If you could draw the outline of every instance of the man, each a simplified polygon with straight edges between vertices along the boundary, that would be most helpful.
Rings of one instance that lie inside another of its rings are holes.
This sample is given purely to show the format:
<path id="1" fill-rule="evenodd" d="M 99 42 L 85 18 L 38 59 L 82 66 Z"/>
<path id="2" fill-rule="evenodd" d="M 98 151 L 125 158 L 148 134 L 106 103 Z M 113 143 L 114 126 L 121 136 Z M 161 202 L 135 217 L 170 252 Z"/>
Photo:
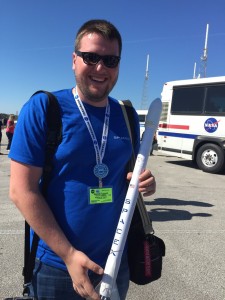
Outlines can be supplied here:
<path id="1" fill-rule="evenodd" d="M 10 196 L 27 221 L 40 238 L 34 274 L 32 281 L 31 294 L 36 296 L 40 299 L 81 299 L 89 297 L 95 300 L 100 299 L 94 287 L 101 277 L 110 249 L 127 190 L 127 182 L 131 177 L 131 173 L 127 174 L 126 167 L 132 153 L 131 143 L 120 105 L 116 100 L 108 96 L 117 81 L 119 70 L 119 64 L 122 46 L 121 37 L 117 29 L 110 23 L 104 20 L 92 20 L 85 23 L 77 33 L 72 65 L 77 83 L 75 88 L 54 92 L 60 105 L 62 118 L 62 141 L 57 150 L 54 159 L 54 168 L 46 199 L 41 194 L 39 184 L 42 174 L 44 163 L 46 136 L 46 117 L 47 99 L 45 94 L 37 94 L 27 102 L 20 113 L 10 154 L 11 162 L 11 173 Z M 121 300 L 125 299 L 129 283 L 129 272 L 125 252 L 122 259 L 117 279 L 117 286 Z M 146 170 L 140 175 L 139 191 L 148 196 L 155 192 L 155 180 L 150 171 Z M 139 125 L 137 116 L 134 112 L 136 123 L 136 134 L 135 153 L 139 147 Z M 94 192 L 102 194 L 102 200 L 98 202 Z M 106 189 L 108 194 L 107 200 L 104 196 Z"/>

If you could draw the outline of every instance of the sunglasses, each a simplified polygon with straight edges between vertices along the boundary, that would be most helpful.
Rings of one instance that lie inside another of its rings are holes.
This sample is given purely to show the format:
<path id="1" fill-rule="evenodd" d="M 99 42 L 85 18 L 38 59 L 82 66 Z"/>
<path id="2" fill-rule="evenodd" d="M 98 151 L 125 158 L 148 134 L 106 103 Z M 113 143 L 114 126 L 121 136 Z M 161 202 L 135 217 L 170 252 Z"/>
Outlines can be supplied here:
<path id="1" fill-rule="evenodd" d="M 101 60 L 103 61 L 104 65 L 108 68 L 114 68 L 118 66 L 120 59 L 120 57 L 119 56 L 111 55 L 104 55 L 102 56 L 92 52 L 82 52 L 77 50 L 74 52 L 78 55 L 76 56 L 82 57 L 84 63 L 88 65 L 95 65 Z"/>

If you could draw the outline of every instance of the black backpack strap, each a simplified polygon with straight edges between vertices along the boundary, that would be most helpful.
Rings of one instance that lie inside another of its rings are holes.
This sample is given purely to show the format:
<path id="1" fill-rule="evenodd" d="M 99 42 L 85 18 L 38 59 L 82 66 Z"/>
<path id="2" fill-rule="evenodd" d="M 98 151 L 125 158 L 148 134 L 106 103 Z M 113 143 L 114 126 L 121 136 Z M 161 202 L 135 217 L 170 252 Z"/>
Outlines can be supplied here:
<path id="1" fill-rule="evenodd" d="M 43 169 L 42 180 L 42 193 L 45 197 L 46 196 L 48 185 L 50 181 L 51 177 L 51 173 L 53 168 L 53 157 L 59 144 L 61 143 L 62 139 L 62 124 L 60 108 L 58 102 L 58 101 L 55 96 L 51 93 L 46 91 L 39 91 L 34 94 L 34 95 L 38 93 L 44 93 L 48 95 L 48 99 L 47 122 L 47 138 L 45 156 L 45 164 Z"/>
<path id="2" fill-rule="evenodd" d="M 132 104 L 130 100 L 123 100 L 122 102 L 124 105 L 126 112 L 129 124 L 129 126 L 127 126 L 129 131 L 130 135 L 133 147 L 134 147 L 134 142 L 135 136 L 134 138 L 135 132 L 135 126 L 134 113 L 133 109 L 134 111 Z"/>
<path id="3" fill-rule="evenodd" d="M 47 94 L 48 98 L 48 105 L 46 118 L 47 122 L 47 138 L 45 154 L 45 164 L 43 169 L 42 180 L 42 193 L 45 198 L 47 191 L 48 185 L 51 179 L 51 174 L 53 167 L 53 157 L 56 150 L 62 139 L 62 124 L 60 108 L 58 102 L 58 101 L 54 95 L 46 91 L 40 90 L 33 94 L 43 93 Z M 34 232 L 31 248 L 30 247 L 30 228 L 29 224 L 25 220 L 25 235 L 24 258 L 24 266 L 23 270 L 24 282 L 24 296 L 27 292 L 27 288 L 26 285 L 31 282 L 35 261 L 36 253 L 38 245 L 39 239 L 38 235 Z"/>

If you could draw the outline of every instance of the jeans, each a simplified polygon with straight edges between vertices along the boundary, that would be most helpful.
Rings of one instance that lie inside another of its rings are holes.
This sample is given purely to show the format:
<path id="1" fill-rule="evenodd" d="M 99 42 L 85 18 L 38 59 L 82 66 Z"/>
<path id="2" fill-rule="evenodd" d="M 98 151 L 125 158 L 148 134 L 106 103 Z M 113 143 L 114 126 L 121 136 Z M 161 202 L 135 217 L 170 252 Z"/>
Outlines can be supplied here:
<path id="1" fill-rule="evenodd" d="M 85 299 L 78 295 L 75 291 L 73 287 L 72 281 L 70 277 L 68 272 L 54 267 L 49 266 L 45 264 L 38 260 L 36 260 L 32 281 L 31 285 L 29 286 L 30 292 L 30 296 L 35 297 L 39 300 L 78 300 Z M 120 296 L 120 300 L 125 300 L 126 296 L 129 286 L 129 269 L 126 256 L 123 256 L 117 278 L 117 288 Z M 96 286 L 101 280 L 101 276 L 91 272 L 89 277 L 93 285 Z"/>
<path id="2" fill-rule="evenodd" d="M 13 136 L 13 133 L 7 132 L 6 133 L 8 140 L 7 150 L 10 150 L 11 145 Z"/>

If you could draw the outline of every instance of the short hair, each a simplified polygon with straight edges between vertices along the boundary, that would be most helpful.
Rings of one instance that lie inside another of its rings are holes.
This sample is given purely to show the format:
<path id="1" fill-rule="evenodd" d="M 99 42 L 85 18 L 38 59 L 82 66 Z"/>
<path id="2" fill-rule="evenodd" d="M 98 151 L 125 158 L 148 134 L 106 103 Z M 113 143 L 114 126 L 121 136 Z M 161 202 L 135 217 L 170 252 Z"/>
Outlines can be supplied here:
<path id="1" fill-rule="evenodd" d="M 116 27 L 111 23 L 108 21 L 100 19 L 94 19 L 86 22 L 81 26 L 77 33 L 75 43 L 75 51 L 79 50 L 81 39 L 82 39 L 84 35 L 91 33 L 95 33 L 99 34 L 106 39 L 112 41 L 112 40 L 116 40 L 118 41 L 119 49 L 119 55 L 121 55 L 122 49 L 122 39 L 120 34 Z"/>

